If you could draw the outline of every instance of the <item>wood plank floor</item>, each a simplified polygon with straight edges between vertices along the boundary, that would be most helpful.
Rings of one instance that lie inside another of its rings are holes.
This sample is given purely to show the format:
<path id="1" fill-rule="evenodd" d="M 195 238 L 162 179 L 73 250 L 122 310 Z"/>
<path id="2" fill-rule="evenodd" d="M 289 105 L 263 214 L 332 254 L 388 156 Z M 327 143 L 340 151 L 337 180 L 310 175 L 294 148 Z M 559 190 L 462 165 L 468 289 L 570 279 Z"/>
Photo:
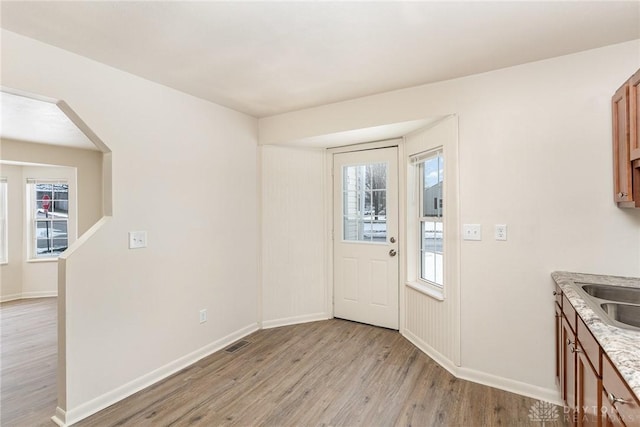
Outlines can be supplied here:
<path id="1" fill-rule="evenodd" d="M 232 354 L 221 351 L 206 358 L 165 380 L 126 399 L 79 423 L 83 426 L 344 426 L 540 426 L 541 422 L 529 420 L 529 409 L 538 401 L 455 378 L 394 331 L 336 319 L 323 321 L 259 331 L 244 339 L 251 343 Z"/>
<path id="2" fill-rule="evenodd" d="M 540 426 L 541 422 L 529 420 L 529 410 L 538 401 L 455 378 L 394 331 L 336 319 L 258 331 L 243 339 L 250 343 L 233 353 L 220 351 L 160 382 L 80 422 L 78 426 L 361 426 Z M 41 410 L 22 404 L 18 401 L 31 393 L 25 387 L 30 381 L 28 376 L 18 382 L 7 376 L 14 383 L 5 399 L 5 364 L 3 359 L 2 426 L 52 425 L 49 419 L 57 405 L 49 399 L 41 399 Z M 8 314 L 13 306 L 3 304 L 2 356 L 5 357 L 5 341 L 10 342 L 12 337 L 5 338 L 5 321 L 18 320 L 20 316 Z M 34 389 L 54 390 L 55 377 L 45 372 Z M 34 337 L 34 342 L 51 340 L 55 335 L 55 327 L 50 330 L 48 339 Z M 42 329 L 34 325 L 31 329 L 37 336 Z M 55 366 L 54 354 L 47 366 Z M 562 419 L 562 408 L 557 411 Z M 545 425 L 563 425 L 549 422 Z"/>
<path id="3" fill-rule="evenodd" d="M 56 378 L 57 348 L 57 298 L 37 298 L 0 303 L 0 425 L 4 427 L 15 426 L 50 426 L 54 425 L 50 419 L 57 405 Z"/>

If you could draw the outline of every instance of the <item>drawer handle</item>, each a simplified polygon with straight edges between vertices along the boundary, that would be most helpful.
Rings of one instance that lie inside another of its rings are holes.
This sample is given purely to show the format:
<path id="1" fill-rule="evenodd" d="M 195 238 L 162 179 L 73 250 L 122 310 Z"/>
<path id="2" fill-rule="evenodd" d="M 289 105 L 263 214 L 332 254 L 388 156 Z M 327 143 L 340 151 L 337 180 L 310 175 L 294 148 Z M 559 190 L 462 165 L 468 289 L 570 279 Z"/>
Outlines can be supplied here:
<path id="1" fill-rule="evenodd" d="M 575 341 L 570 341 L 572 340 L 568 339 L 566 341 L 567 346 L 571 346 L 575 344 Z"/>
<path id="2" fill-rule="evenodd" d="M 554 289 L 553 294 L 555 296 L 561 295 L 561 292 L 555 291 Z"/>
<path id="3" fill-rule="evenodd" d="M 613 395 L 612 393 L 608 393 L 608 398 L 609 402 L 613 405 L 617 403 L 622 404 L 627 404 L 628 402 L 628 401 L 622 398 L 618 398 Z"/>
<path id="4" fill-rule="evenodd" d="M 571 349 L 570 349 L 572 353 L 581 353 L 582 351 L 583 350 L 577 347 L 571 347 Z"/>
<path id="5" fill-rule="evenodd" d="M 622 198 L 627 197 L 628 193 L 622 192 L 620 192 L 616 195 L 618 195 L 618 198 Z"/>

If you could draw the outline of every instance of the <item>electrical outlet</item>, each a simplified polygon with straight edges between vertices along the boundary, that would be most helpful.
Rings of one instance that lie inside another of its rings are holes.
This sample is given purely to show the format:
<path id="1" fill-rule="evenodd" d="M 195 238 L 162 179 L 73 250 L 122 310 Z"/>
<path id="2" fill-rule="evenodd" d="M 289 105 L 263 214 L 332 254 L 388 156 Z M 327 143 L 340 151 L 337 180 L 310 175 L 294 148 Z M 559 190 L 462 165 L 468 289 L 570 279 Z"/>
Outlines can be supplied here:
<path id="1" fill-rule="evenodd" d="M 471 240 L 478 241 L 482 240 L 481 225 L 479 224 L 463 224 L 463 240 Z"/>
<path id="2" fill-rule="evenodd" d="M 147 231 L 132 231 L 128 233 L 129 239 L 129 249 L 143 248 L 147 247 Z"/>
<path id="3" fill-rule="evenodd" d="M 496 224 L 495 227 L 495 240 L 506 241 L 507 239 L 507 225 L 505 224 Z"/>
<path id="4" fill-rule="evenodd" d="M 207 309 L 203 309 L 199 311 L 199 322 L 201 323 L 205 323 L 207 320 Z"/>

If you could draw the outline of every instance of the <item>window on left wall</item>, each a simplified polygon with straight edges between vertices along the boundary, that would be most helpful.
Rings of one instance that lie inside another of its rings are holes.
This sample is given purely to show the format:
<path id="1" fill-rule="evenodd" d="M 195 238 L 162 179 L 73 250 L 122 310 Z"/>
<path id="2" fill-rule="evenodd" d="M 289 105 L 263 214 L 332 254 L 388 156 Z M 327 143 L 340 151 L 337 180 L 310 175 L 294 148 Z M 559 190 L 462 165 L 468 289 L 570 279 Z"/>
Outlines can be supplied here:
<path id="1" fill-rule="evenodd" d="M 7 192 L 7 179 L 4 177 L 0 177 L 0 264 L 8 262 L 8 215 Z"/>
<path id="2" fill-rule="evenodd" d="M 27 192 L 29 204 L 28 208 L 30 228 L 29 252 L 32 259 L 37 259 L 57 257 L 67 249 L 69 241 L 68 235 L 69 211 L 69 184 L 63 180 L 27 179 Z"/>

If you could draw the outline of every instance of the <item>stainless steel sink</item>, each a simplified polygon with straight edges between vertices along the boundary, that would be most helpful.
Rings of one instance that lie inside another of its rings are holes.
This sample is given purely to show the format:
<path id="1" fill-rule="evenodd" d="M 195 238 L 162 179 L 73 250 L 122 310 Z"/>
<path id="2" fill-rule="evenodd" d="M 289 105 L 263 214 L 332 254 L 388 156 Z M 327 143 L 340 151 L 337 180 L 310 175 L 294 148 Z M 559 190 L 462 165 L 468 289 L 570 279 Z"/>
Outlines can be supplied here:
<path id="1" fill-rule="evenodd" d="M 612 303 L 605 303 L 600 305 L 607 315 L 613 319 L 624 324 L 634 326 L 640 329 L 640 305 L 635 305 Z"/>
<path id="2" fill-rule="evenodd" d="M 616 286 L 593 284 L 582 284 L 582 289 L 588 294 L 596 298 L 624 303 L 640 304 L 640 288 L 633 288 Z"/>
<path id="3" fill-rule="evenodd" d="M 582 294 L 585 301 L 600 317 L 604 322 L 617 327 L 636 330 L 640 330 L 640 288 L 626 287 L 602 284 L 582 283 L 576 283 L 575 288 Z"/>

